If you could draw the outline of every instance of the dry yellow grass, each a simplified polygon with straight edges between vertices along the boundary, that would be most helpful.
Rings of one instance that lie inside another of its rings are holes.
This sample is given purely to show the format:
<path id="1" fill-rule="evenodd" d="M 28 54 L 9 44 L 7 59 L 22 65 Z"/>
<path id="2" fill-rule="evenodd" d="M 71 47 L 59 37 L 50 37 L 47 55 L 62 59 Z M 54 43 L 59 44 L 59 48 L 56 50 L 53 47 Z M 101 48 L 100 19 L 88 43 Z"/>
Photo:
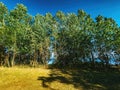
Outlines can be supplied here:
<path id="1" fill-rule="evenodd" d="M 24 67 L 18 66 L 20 67 L 14 67 L 10 68 L 0 67 L 0 90 L 120 90 L 120 72 L 118 71 L 97 71 L 89 69 L 77 69 L 79 70 L 73 69 L 75 70 L 54 69 L 36 68 Z"/>
<path id="2" fill-rule="evenodd" d="M 53 81 L 50 83 L 46 81 L 45 84 L 44 82 L 41 78 L 41 80 L 39 80 L 39 77 L 49 78 L 49 76 L 51 72 L 51 70 L 49 69 L 33 68 L 20 68 L 16 67 L 10 68 L 0 67 L 0 90 L 80 90 L 80 88 L 79 89 L 75 89 L 73 85 L 71 84 L 66 84 L 59 81 L 59 78 L 57 81 L 57 79 Z M 57 73 L 61 73 L 57 70 L 56 69 Z M 44 87 L 44 84 L 47 85 L 47 87 Z M 64 77 L 64 74 L 60 74 L 63 75 Z M 82 87 L 81 89 L 82 90 Z"/>
<path id="3" fill-rule="evenodd" d="M 45 69 L 43 70 L 44 69 L 34 68 L 36 69 L 32 68 L 0 68 L 0 90 L 42 90 L 42 87 L 40 87 L 40 82 L 37 80 L 38 76 L 47 76 L 47 75 L 49 72 L 50 71 Z"/>

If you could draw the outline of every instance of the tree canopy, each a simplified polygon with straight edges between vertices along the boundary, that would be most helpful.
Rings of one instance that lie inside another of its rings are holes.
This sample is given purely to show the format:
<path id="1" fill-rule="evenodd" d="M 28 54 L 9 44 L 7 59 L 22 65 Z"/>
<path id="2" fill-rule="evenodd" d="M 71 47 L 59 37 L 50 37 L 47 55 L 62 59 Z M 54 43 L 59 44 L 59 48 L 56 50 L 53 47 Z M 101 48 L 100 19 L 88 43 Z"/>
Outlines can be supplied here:
<path id="1" fill-rule="evenodd" d="M 61 67 L 61 64 L 63 67 L 68 66 L 70 67 L 75 66 L 80 66 L 83 64 L 90 66 L 100 66 L 100 67 L 104 66 L 108 67 L 110 64 L 114 63 L 119 64 L 120 62 L 120 28 L 117 24 L 114 19 L 106 17 L 99 15 L 94 19 L 88 14 L 83 10 L 78 10 L 78 12 L 76 13 L 67 13 L 67 14 L 61 11 L 56 12 L 54 16 L 50 13 L 46 13 L 46 15 L 36 14 L 38 15 L 33 16 L 29 14 L 28 13 L 27 7 L 22 4 L 17 4 L 15 8 L 12 10 L 8 10 L 8 9 L 1 1 L 0 4 L 0 65 L 7 66 L 11 66 L 19 64 L 28 64 L 34 66 L 41 64 L 46 65 L 47 65 L 51 56 L 51 52 L 50 47 L 52 47 L 52 51 L 55 55 L 55 60 L 51 63 Z"/>

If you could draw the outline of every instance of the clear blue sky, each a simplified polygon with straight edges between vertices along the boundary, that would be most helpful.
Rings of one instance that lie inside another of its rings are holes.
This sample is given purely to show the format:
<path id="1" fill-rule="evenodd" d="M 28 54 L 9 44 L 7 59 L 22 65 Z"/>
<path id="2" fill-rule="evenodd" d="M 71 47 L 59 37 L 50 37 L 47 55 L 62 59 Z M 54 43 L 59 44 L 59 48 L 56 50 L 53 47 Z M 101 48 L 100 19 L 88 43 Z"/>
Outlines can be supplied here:
<path id="1" fill-rule="evenodd" d="M 77 13 L 78 8 L 79 9 L 82 9 L 92 16 L 92 18 L 95 18 L 98 14 L 102 15 L 106 17 L 112 17 L 119 25 L 120 27 L 120 0 L 0 0 L 2 2 L 11 10 L 12 9 L 16 6 L 17 3 L 21 3 L 28 7 L 28 13 L 32 15 L 36 15 L 38 13 L 43 14 L 43 15 L 48 12 L 52 13 L 53 15 L 59 10 L 60 10 L 67 13 L 68 12 L 72 12 Z"/>

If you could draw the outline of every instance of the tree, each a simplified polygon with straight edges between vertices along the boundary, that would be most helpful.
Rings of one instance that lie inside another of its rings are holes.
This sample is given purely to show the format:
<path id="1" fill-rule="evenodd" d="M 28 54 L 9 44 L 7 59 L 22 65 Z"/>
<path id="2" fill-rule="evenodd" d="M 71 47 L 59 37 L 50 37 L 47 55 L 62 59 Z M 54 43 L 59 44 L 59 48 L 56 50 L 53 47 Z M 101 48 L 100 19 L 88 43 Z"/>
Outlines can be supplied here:
<path id="1" fill-rule="evenodd" d="M 6 46 L 5 47 L 6 43 L 5 45 L 5 40 L 6 36 L 8 36 L 6 33 L 6 28 L 7 30 L 6 23 L 8 15 L 8 10 L 6 6 L 1 2 L 0 3 L 0 48 L 1 46 L 0 55 L 0 59 L 1 65 L 6 64 L 8 66 L 9 66 L 9 62 L 7 58 L 8 56 L 5 52 L 4 54 L 4 50 Z"/>
<path id="2" fill-rule="evenodd" d="M 66 14 L 61 11 L 58 11 L 54 17 L 51 13 L 46 13 L 46 15 L 37 14 L 36 16 L 32 16 L 27 13 L 27 7 L 26 7 L 22 4 L 17 4 L 17 6 L 12 10 L 8 11 L 7 7 L 2 3 L 0 3 L 0 64 L 2 65 L 4 64 L 8 66 L 12 66 L 15 64 L 30 64 L 33 66 L 35 66 L 39 64 L 42 64 L 46 66 L 48 63 L 52 53 L 55 53 L 55 58 L 56 58 L 53 62 L 53 64 L 55 64 L 59 66 L 67 66 L 71 67 L 74 66 L 78 67 L 82 64 L 86 64 L 93 67 L 97 66 L 96 62 L 100 64 L 102 63 L 103 66 L 109 66 L 109 63 L 112 56 L 111 53 L 115 52 L 119 57 L 120 47 L 120 29 L 116 23 L 112 18 L 107 18 L 100 15 L 97 16 L 95 22 L 91 17 L 91 16 L 84 11 L 79 9 L 77 14 L 73 13 L 68 13 Z M 115 60 L 119 59 L 116 56 Z M 98 62 L 98 59 L 100 59 L 100 62 Z"/>
<path id="3" fill-rule="evenodd" d="M 11 57 L 10 61 L 10 65 L 13 66 L 15 61 L 14 62 L 16 54 L 18 51 L 18 45 L 19 47 L 18 40 L 19 36 L 23 31 L 25 28 L 23 28 L 27 26 L 25 25 L 24 21 L 25 23 L 25 19 L 27 16 L 27 9 L 24 5 L 20 4 L 16 4 L 18 5 L 12 10 L 11 10 L 7 19 L 7 23 L 6 21 L 7 25 L 6 23 L 7 29 L 5 33 L 9 36 L 6 36 L 6 41 L 5 39 L 6 43 L 6 47 L 7 46 L 10 53 L 11 53 L 10 56 Z"/>
<path id="4" fill-rule="evenodd" d="M 105 63 L 107 67 L 109 65 L 110 55 L 109 53 L 112 49 L 112 51 L 115 50 L 116 44 L 115 45 L 116 37 L 116 33 L 118 29 L 116 28 L 118 28 L 116 23 L 115 23 L 113 19 L 109 18 L 105 18 L 99 15 L 96 19 L 97 23 L 96 21 L 96 29 L 97 27 L 96 33 L 97 33 L 96 37 L 97 41 L 97 45 L 99 53 L 99 56 L 103 63 L 104 64 Z"/>

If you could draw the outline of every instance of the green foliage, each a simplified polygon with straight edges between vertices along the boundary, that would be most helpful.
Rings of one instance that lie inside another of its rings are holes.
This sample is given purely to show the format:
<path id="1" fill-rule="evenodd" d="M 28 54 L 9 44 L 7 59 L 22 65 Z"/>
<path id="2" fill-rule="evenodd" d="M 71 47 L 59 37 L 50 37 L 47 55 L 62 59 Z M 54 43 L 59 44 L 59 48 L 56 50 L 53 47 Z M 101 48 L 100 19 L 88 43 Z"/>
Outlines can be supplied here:
<path id="1" fill-rule="evenodd" d="M 96 60 L 97 58 L 101 59 L 100 63 L 104 65 L 108 65 L 109 64 L 110 56 L 109 52 L 114 51 L 119 51 L 120 47 L 120 29 L 116 23 L 112 18 L 107 18 L 100 15 L 96 16 L 96 20 L 93 20 L 89 14 L 82 10 L 78 10 L 78 14 L 72 13 L 70 13 L 66 14 L 61 11 L 58 11 L 54 16 L 50 13 L 46 13 L 46 15 L 37 14 L 36 16 L 32 16 L 28 14 L 27 9 L 27 7 L 22 4 L 17 4 L 15 8 L 12 10 L 8 10 L 6 6 L 2 3 L 0 3 L 0 44 L 4 47 L 8 49 L 7 56 L 12 58 L 11 59 L 6 57 L 6 55 L 1 53 L 0 59 L 3 55 L 4 57 L 3 61 L 5 64 L 5 60 L 9 61 L 12 63 L 20 63 L 20 62 L 29 64 L 33 64 L 34 67 L 38 63 L 46 65 L 47 64 L 50 57 L 50 51 L 49 49 L 52 44 L 53 46 L 53 52 L 54 52 L 56 56 L 56 60 L 54 62 L 55 64 L 72 67 L 72 66 L 81 64 L 82 63 L 88 63 L 92 66 L 95 66 Z M 13 52 L 11 56 L 10 54 L 11 50 Z M 98 54 L 96 58 L 94 54 Z M 52 36 L 52 40 L 50 40 L 51 38 Z"/>

